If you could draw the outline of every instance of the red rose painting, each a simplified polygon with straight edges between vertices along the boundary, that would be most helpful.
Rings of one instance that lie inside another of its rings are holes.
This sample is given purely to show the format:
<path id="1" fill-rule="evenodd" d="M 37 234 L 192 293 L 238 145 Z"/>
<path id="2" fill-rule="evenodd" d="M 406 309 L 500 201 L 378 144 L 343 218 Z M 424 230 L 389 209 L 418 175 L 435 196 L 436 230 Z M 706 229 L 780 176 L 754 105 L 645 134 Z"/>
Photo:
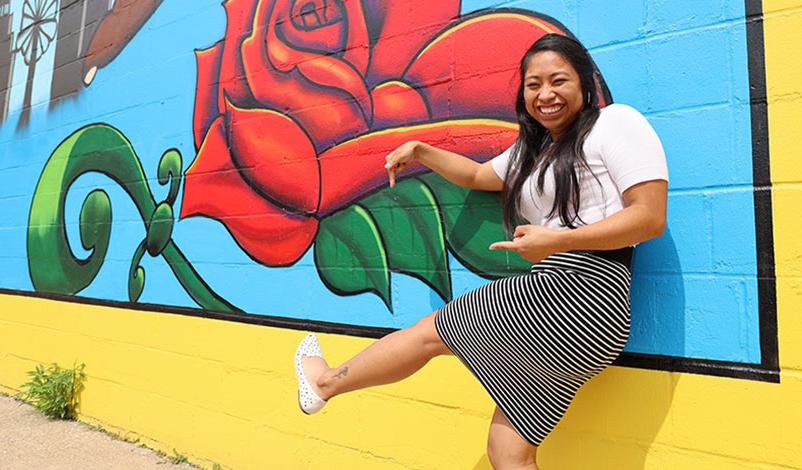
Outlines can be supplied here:
<path id="1" fill-rule="evenodd" d="M 197 51 L 198 81 L 193 125 L 197 157 L 186 172 L 181 217 L 200 215 L 220 220 L 250 257 L 267 266 L 291 265 L 303 255 L 315 239 L 320 221 L 387 184 L 383 157 L 408 139 L 425 141 L 485 161 L 508 146 L 517 134 L 513 110 L 517 62 L 525 50 L 541 35 L 552 32 L 567 34 L 557 22 L 524 10 L 492 10 L 461 16 L 459 0 L 422 1 L 418 0 L 231 0 L 224 2 L 227 18 L 225 37 L 210 48 Z M 427 169 L 415 164 L 406 170 L 404 177 L 422 173 Z"/>

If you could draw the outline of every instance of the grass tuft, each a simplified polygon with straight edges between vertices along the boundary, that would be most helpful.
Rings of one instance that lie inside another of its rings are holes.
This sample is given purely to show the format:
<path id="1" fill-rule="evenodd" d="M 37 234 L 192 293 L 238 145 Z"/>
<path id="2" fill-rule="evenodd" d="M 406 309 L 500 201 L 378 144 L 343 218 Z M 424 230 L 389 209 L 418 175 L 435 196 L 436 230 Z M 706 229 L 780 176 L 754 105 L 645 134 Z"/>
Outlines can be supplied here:
<path id="1" fill-rule="evenodd" d="M 83 383 L 86 378 L 84 370 L 85 364 L 81 364 L 69 369 L 62 368 L 56 362 L 47 367 L 41 364 L 37 365 L 35 369 L 26 373 L 31 379 L 22 385 L 18 398 L 29 403 L 49 418 L 71 420 L 76 418 L 76 411 L 78 404 L 78 396 L 83 387 Z"/>

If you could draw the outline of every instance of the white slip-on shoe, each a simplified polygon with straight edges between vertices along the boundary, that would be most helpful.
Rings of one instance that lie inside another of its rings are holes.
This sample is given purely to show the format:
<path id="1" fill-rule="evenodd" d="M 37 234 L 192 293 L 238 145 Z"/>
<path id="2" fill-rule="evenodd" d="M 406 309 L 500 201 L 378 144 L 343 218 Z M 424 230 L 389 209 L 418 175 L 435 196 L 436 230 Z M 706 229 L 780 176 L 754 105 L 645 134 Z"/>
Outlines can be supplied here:
<path id="1" fill-rule="evenodd" d="M 298 400 L 299 406 L 303 412 L 310 415 L 318 411 L 324 407 L 327 402 L 317 395 L 304 375 L 301 358 L 306 357 L 323 357 L 319 344 L 315 335 L 310 333 L 300 343 L 295 353 L 295 365 L 298 384 Z"/>

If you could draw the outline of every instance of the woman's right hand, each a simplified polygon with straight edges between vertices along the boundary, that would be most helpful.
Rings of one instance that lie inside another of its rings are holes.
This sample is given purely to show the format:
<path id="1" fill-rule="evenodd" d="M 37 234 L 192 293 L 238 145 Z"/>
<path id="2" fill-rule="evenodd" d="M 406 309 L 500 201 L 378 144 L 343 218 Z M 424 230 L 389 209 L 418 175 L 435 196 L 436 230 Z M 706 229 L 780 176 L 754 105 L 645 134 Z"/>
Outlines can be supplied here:
<path id="1" fill-rule="evenodd" d="M 386 162 L 385 167 L 387 170 L 389 177 L 390 188 L 394 187 L 396 175 L 397 175 L 404 171 L 409 163 L 415 159 L 415 152 L 420 142 L 416 141 L 410 141 L 403 144 L 386 156 Z"/>
<path id="2" fill-rule="evenodd" d="M 390 188 L 394 187 L 396 178 L 414 161 L 434 172 L 450 182 L 464 188 L 489 191 L 501 191 L 503 187 L 503 182 L 496 174 L 489 160 L 481 164 L 465 156 L 418 141 L 408 141 L 387 155 L 385 167 L 388 173 Z"/>

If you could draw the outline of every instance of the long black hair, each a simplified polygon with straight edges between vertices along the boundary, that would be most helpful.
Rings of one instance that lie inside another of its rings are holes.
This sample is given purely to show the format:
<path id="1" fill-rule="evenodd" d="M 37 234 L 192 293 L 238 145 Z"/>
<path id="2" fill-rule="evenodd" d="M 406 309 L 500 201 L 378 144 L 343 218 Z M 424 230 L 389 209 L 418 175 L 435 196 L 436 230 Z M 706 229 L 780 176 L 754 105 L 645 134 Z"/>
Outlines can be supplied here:
<path id="1" fill-rule="evenodd" d="M 526 52 L 520 62 L 520 82 L 516 98 L 515 107 L 519 128 L 519 135 L 512 148 L 504 180 L 504 187 L 502 192 L 504 228 L 511 235 L 520 218 L 520 197 L 524 183 L 534 171 L 539 170 L 536 189 L 542 195 L 546 171 L 552 164 L 556 191 L 553 206 L 547 217 L 558 213 L 562 224 L 570 228 L 576 228 L 576 222 L 584 223 L 579 216 L 580 184 L 576 170 L 577 165 L 589 170 L 582 148 L 586 138 L 599 116 L 598 82 L 595 76 L 596 69 L 586 49 L 577 40 L 558 34 L 547 34 L 538 39 Z M 554 51 L 570 63 L 579 75 L 583 97 L 583 107 L 574 120 L 560 137 L 553 144 L 549 131 L 528 113 L 524 97 L 524 79 L 529 59 L 536 54 L 545 51 Z"/>

